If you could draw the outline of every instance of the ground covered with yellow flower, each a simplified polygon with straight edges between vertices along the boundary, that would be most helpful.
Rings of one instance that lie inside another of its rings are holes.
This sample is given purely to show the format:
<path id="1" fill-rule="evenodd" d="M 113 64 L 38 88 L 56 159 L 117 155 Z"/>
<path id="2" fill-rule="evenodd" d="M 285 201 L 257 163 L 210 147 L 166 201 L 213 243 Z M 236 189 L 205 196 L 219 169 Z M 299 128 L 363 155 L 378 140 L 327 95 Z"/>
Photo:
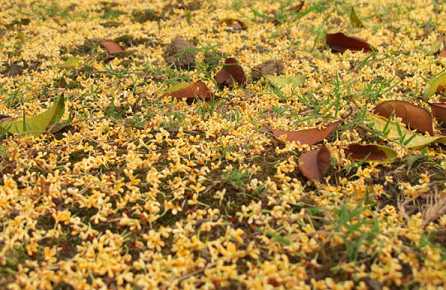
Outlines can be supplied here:
<path id="1" fill-rule="evenodd" d="M 428 90 L 429 81 L 446 68 L 446 4 L 441 0 L 307 1 L 222 0 L 218 1 L 181 0 L 75 1 L 0 1 L 0 125 L 3 129 L 0 151 L 0 289 L 442 289 L 446 284 L 446 146 L 442 137 L 425 142 L 426 134 L 407 139 L 400 131 L 413 133 L 415 119 L 404 126 L 405 116 L 390 122 L 369 113 L 386 114 L 376 106 L 387 100 L 408 102 L 390 104 L 436 116 L 422 133 L 441 137 L 446 130 L 440 115 L 429 104 L 441 101 L 441 86 Z M 55 113 L 44 127 L 26 131 L 21 118 L 44 112 L 53 103 L 62 106 L 63 116 Z M 289 130 L 304 133 L 306 142 L 293 142 Z M 342 48 L 346 43 L 338 31 L 354 38 L 356 47 Z M 400 138 L 389 138 L 388 130 L 398 131 Z M 385 123 L 382 134 L 376 130 L 381 120 Z M 12 129 L 10 119 L 17 120 Z"/>

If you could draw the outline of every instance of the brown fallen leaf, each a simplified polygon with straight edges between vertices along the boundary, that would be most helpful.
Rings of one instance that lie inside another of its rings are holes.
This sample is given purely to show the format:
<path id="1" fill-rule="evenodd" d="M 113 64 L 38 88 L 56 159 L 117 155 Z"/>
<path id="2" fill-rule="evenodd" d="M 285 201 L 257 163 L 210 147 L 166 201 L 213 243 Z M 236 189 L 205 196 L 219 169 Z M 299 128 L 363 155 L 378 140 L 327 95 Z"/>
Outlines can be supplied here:
<path id="1" fill-rule="evenodd" d="M 356 51 L 361 51 L 368 52 L 372 50 L 372 48 L 366 41 L 356 37 L 352 37 L 348 36 L 341 32 L 336 33 L 328 33 L 326 36 L 326 42 L 333 52 L 338 52 L 342 53 L 347 50 Z"/>
<path id="2" fill-rule="evenodd" d="M 428 197 L 427 205 L 426 205 L 424 210 L 423 211 L 423 220 L 422 227 L 424 228 L 430 223 L 440 218 L 446 214 L 446 193 L 442 193 L 433 195 L 434 196 Z"/>
<path id="3" fill-rule="evenodd" d="M 443 102 L 439 103 L 430 103 L 431 108 L 433 116 L 437 119 L 443 122 L 446 122 L 446 102 Z"/>
<path id="4" fill-rule="evenodd" d="M 246 77 L 242 67 L 239 65 L 238 61 L 234 58 L 227 58 L 223 67 L 215 76 L 215 79 L 217 83 L 221 88 L 226 86 L 230 88 L 234 87 L 235 83 L 241 86 L 246 85 Z"/>
<path id="5" fill-rule="evenodd" d="M 272 132 L 273 136 L 279 140 L 282 140 L 290 142 L 296 142 L 301 144 L 305 144 L 312 145 L 318 143 L 322 141 L 332 134 L 336 129 L 339 126 L 340 122 L 334 122 L 329 124 L 325 127 L 320 129 L 318 128 L 305 129 L 296 131 L 286 131 L 277 129 L 273 129 Z"/>
<path id="6" fill-rule="evenodd" d="M 328 170 L 330 166 L 330 160 L 331 156 L 329 151 L 325 145 L 322 145 L 320 149 L 313 150 L 302 154 L 299 158 L 298 163 L 298 167 L 303 176 L 304 176 L 309 180 L 315 182 L 321 182 L 324 176 Z"/>
<path id="7" fill-rule="evenodd" d="M 226 25 L 226 29 L 229 31 L 234 32 L 243 31 L 241 30 L 246 30 L 247 28 L 246 24 L 240 20 L 233 18 L 226 18 L 222 20 L 221 19 L 221 23 Z"/>
<path id="8" fill-rule="evenodd" d="M 0 114 L 0 120 L 5 120 L 13 118 L 12 117 L 8 115 L 2 114 Z"/>
<path id="9" fill-rule="evenodd" d="M 200 99 L 207 100 L 211 98 L 213 94 L 212 93 L 205 83 L 201 81 L 198 81 L 191 84 L 182 86 L 178 89 L 165 93 L 163 96 L 170 96 L 179 99 L 184 99 L 188 100 L 195 99 Z"/>
<path id="10" fill-rule="evenodd" d="M 70 128 L 72 128 L 72 126 L 71 121 L 61 121 L 63 122 L 59 122 L 52 125 L 47 129 L 48 132 L 54 134 L 66 131 Z"/>
<path id="11" fill-rule="evenodd" d="M 111 40 L 102 40 L 100 43 L 101 47 L 106 50 L 109 55 L 113 55 L 124 52 L 124 48 L 122 47 L 117 43 Z"/>
<path id="12" fill-rule="evenodd" d="M 282 74 L 285 68 L 284 64 L 282 60 L 272 59 L 267 61 L 266 61 L 252 68 L 251 76 L 254 81 L 258 80 L 262 77 L 269 75 L 278 75 Z"/>
<path id="13" fill-rule="evenodd" d="M 380 145 L 372 144 L 350 144 L 345 150 L 346 155 L 349 159 L 357 161 L 359 160 L 364 161 L 374 161 L 391 162 L 396 158 L 397 154 L 395 151 L 388 147 Z"/>
<path id="14" fill-rule="evenodd" d="M 439 58 L 446 58 L 446 48 L 445 48 L 441 50 L 438 54 Z"/>
<path id="15" fill-rule="evenodd" d="M 164 58 L 166 63 L 177 68 L 182 69 L 191 69 L 195 67 L 196 63 L 196 59 L 197 49 L 195 45 L 190 41 L 180 36 L 177 36 L 172 40 L 170 44 L 167 45 L 164 51 Z"/>
<path id="16" fill-rule="evenodd" d="M 374 108 L 373 112 L 378 115 L 389 118 L 393 115 L 402 119 L 402 122 L 408 126 L 409 128 L 417 130 L 422 133 L 428 133 L 433 136 L 433 122 L 431 114 L 426 110 L 411 103 L 405 101 L 393 100 L 390 101 L 386 101 L 379 104 Z"/>

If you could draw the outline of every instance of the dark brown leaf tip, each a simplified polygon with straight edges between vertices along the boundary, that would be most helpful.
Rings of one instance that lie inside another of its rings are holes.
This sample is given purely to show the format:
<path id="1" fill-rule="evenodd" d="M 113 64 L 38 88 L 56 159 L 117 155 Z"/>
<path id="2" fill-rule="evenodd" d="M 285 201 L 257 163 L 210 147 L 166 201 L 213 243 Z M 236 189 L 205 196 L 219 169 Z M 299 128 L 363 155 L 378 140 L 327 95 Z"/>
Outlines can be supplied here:
<path id="1" fill-rule="evenodd" d="M 100 41 L 100 44 L 103 49 L 107 51 L 107 53 L 111 56 L 124 52 L 124 48 L 119 45 L 119 44 L 112 40 L 104 40 Z"/>
<path id="2" fill-rule="evenodd" d="M 342 53 L 347 50 L 354 51 L 358 51 L 371 52 L 372 48 L 366 41 L 356 37 L 352 37 L 348 36 L 341 32 L 336 33 L 328 33 L 326 36 L 326 42 L 333 52 L 337 52 Z"/>
<path id="3" fill-rule="evenodd" d="M 446 122 L 446 102 L 441 102 L 437 103 L 430 103 L 431 108 L 433 116 L 438 120 L 444 122 Z"/>
<path id="4" fill-rule="evenodd" d="M 379 146 L 371 144 L 361 145 L 363 144 L 351 144 L 345 149 L 346 155 L 347 157 L 352 160 L 358 160 L 377 161 L 384 160 L 388 159 L 386 154 Z"/>
<path id="5" fill-rule="evenodd" d="M 162 96 L 170 96 L 174 98 L 190 100 L 195 99 L 209 100 L 213 95 L 211 91 L 206 85 L 203 81 L 198 81 L 191 84 L 180 89 L 176 90 L 172 92 L 166 93 Z"/>
<path id="6" fill-rule="evenodd" d="M 264 76 L 269 75 L 277 75 L 282 74 L 285 68 L 283 61 L 279 60 L 276 60 L 272 59 L 274 60 L 269 60 L 256 66 L 252 69 L 251 76 L 254 81 L 258 80 Z"/>
<path id="7" fill-rule="evenodd" d="M 240 20 L 232 18 L 226 18 L 222 20 L 221 19 L 221 23 L 225 25 L 226 25 L 226 30 L 232 32 L 237 32 L 242 31 L 247 29 L 247 27 L 245 23 Z"/>
<path id="8" fill-rule="evenodd" d="M 183 38 L 184 37 L 177 36 L 166 48 L 164 52 L 164 58 L 167 63 L 172 66 L 182 69 L 191 69 L 195 67 L 195 60 L 197 51 L 195 45 L 191 42 Z"/>
<path id="9" fill-rule="evenodd" d="M 215 80 L 220 88 L 227 87 L 231 88 L 235 86 L 236 83 L 241 86 L 246 85 L 246 77 L 243 69 L 235 58 L 227 58 L 223 67 L 215 76 Z"/>
<path id="10" fill-rule="evenodd" d="M 299 158 L 298 163 L 298 167 L 303 176 L 309 180 L 315 182 L 321 182 L 330 167 L 330 161 L 331 157 L 330 152 L 326 146 L 322 145 L 319 149 L 313 150 L 302 154 Z"/>
<path id="11" fill-rule="evenodd" d="M 340 122 L 334 122 L 329 124 L 323 128 L 316 128 L 306 129 L 295 131 L 287 131 L 275 129 L 272 130 L 272 134 L 276 139 L 291 142 L 296 142 L 302 144 L 312 145 L 321 142 L 332 134 L 336 129 L 339 126 Z"/>
<path id="12" fill-rule="evenodd" d="M 12 117 L 8 115 L 2 114 L 0 114 L 0 121 L 3 121 L 12 119 Z"/>
<path id="13" fill-rule="evenodd" d="M 422 133 L 428 133 L 433 135 L 433 122 L 431 114 L 426 110 L 411 103 L 405 101 L 395 100 L 386 101 L 379 104 L 374 108 L 373 112 L 378 115 L 388 118 L 395 116 L 401 118 L 403 123 L 407 125 L 410 128 L 418 131 Z"/>

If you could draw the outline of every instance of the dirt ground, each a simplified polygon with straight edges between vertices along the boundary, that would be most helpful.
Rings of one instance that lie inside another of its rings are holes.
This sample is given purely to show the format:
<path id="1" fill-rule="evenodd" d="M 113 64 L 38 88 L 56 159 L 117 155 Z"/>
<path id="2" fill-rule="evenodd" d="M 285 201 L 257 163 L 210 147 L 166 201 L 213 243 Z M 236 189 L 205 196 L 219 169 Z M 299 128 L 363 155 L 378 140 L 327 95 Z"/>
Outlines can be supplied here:
<path id="1" fill-rule="evenodd" d="M 441 89 L 425 94 L 429 81 L 446 68 L 446 2 L 439 0 L 409 0 L 342 1 L 320 0 L 293 1 L 235 0 L 205 1 L 194 0 L 50 1 L 0 0 L 0 114 L 0 123 L 45 111 L 56 100 L 64 100 L 62 115 L 39 135 L 8 131 L 0 136 L 0 289 L 443 289 L 446 284 L 446 146 L 440 137 L 421 146 L 410 146 L 410 140 L 393 140 L 368 128 L 367 117 L 384 100 L 403 100 L 431 112 L 429 103 L 441 101 Z M 339 32 L 365 40 L 368 49 L 340 49 L 327 42 L 327 35 Z M 386 154 L 383 160 L 369 161 L 370 152 L 361 160 L 351 160 L 351 144 L 371 144 Z M 306 130 L 316 140 L 307 144 L 285 140 L 277 132 Z M 446 125 L 434 117 L 432 136 L 446 135 Z M 322 137 L 313 132 L 332 123 L 334 129 Z"/>

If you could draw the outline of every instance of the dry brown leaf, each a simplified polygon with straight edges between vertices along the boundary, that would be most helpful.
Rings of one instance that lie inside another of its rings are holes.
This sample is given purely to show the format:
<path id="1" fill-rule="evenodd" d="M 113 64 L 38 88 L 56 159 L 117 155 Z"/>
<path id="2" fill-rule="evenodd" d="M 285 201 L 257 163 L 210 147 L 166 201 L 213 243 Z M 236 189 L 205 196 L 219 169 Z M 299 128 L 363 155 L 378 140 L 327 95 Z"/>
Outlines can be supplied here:
<path id="1" fill-rule="evenodd" d="M 241 86 L 246 85 L 246 77 L 242 67 L 239 65 L 238 61 L 234 58 L 227 58 L 223 67 L 215 76 L 215 79 L 220 88 L 225 87 L 233 88 L 236 83 Z"/>
<path id="2" fill-rule="evenodd" d="M 236 32 L 244 30 L 248 29 L 247 28 L 246 24 L 240 20 L 233 18 L 226 18 L 222 20 L 221 19 L 221 23 L 226 25 L 226 29 L 229 31 Z"/>
<path id="3" fill-rule="evenodd" d="M 277 140 L 282 140 L 290 142 L 296 142 L 302 144 L 306 144 L 311 145 L 316 144 L 322 141 L 332 134 L 336 129 L 340 123 L 339 121 L 328 124 L 326 127 L 320 129 L 318 128 L 305 129 L 296 131 L 286 131 L 278 129 L 273 129 L 272 133 Z"/>
<path id="4" fill-rule="evenodd" d="M 433 122 L 431 114 L 427 110 L 405 101 L 393 100 L 391 101 L 386 101 L 379 104 L 374 108 L 373 112 L 378 115 L 389 118 L 393 115 L 402 119 L 402 122 L 412 129 L 417 130 L 422 133 L 428 133 L 433 136 Z"/>
<path id="5" fill-rule="evenodd" d="M 184 99 L 188 100 L 195 99 L 200 99 L 207 100 L 211 98 L 213 94 L 212 93 L 205 83 L 201 81 L 197 81 L 189 85 L 187 85 L 179 89 L 169 92 L 166 93 L 162 96 L 170 96 L 179 99 Z"/>
<path id="6" fill-rule="evenodd" d="M 278 75 L 282 74 L 285 68 L 285 66 L 282 60 L 275 59 L 271 59 L 271 60 L 266 61 L 252 68 L 251 76 L 254 81 L 258 80 L 262 77 L 269 75 Z"/>
<path id="7" fill-rule="evenodd" d="M 396 158 L 397 154 L 395 151 L 388 147 L 380 145 L 374 144 L 350 144 L 345 150 L 346 155 L 349 159 L 359 161 L 357 160 L 364 161 L 370 161 L 391 162 Z"/>
<path id="8" fill-rule="evenodd" d="M 309 180 L 315 182 L 321 182 L 324 176 L 328 170 L 330 166 L 330 158 L 331 156 L 329 151 L 325 145 L 322 145 L 320 149 L 313 150 L 302 154 L 298 161 L 298 167 L 303 176 L 304 176 Z"/>
<path id="9" fill-rule="evenodd" d="M 0 120 L 7 120 L 13 118 L 11 116 L 3 114 L 0 114 Z"/>
<path id="10" fill-rule="evenodd" d="M 164 51 L 164 58 L 166 63 L 177 68 L 182 69 L 191 69 L 195 67 L 196 63 L 196 59 L 197 49 L 193 43 L 193 42 L 186 39 L 180 36 L 177 36 L 167 45 Z"/>
<path id="11" fill-rule="evenodd" d="M 434 221 L 446 214 L 446 194 L 444 193 L 443 193 L 438 195 L 434 195 L 430 198 L 431 200 L 428 205 L 425 209 L 423 213 L 423 222 L 422 226 L 424 227 L 428 225 L 429 223 Z"/>
<path id="12" fill-rule="evenodd" d="M 331 48 L 333 52 L 338 52 L 342 53 L 347 50 L 356 51 L 361 51 L 368 52 L 372 50 L 372 48 L 366 41 L 356 37 L 350 37 L 341 32 L 336 33 L 328 33 L 326 36 L 326 41 L 327 45 Z"/>
<path id="13" fill-rule="evenodd" d="M 106 50 L 109 55 L 113 55 L 124 52 L 124 48 L 122 47 L 117 43 L 111 40 L 104 40 L 100 42 L 101 47 Z"/>
<path id="14" fill-rule="evenodd" d="M 444 102 L 440 102 L 442 103 L 432 103 L 430 104 L 433 116 L 437 119 L 443 122 L 446 122 L 446 103 Z"/>

